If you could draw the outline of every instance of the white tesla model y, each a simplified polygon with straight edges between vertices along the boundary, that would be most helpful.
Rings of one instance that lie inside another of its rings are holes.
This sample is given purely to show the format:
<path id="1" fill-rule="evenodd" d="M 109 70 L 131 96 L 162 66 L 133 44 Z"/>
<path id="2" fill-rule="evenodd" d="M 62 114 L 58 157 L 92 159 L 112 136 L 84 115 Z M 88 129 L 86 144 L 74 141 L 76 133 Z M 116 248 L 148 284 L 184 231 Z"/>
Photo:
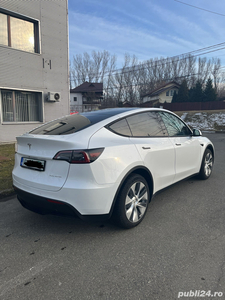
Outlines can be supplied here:
<path id="1" fill-rule="evenodd" d="M 155 193 L 164 188 L 187 177 L 198 174 L 200 178 L 207 179 L 211 174 L 214 161 L 214 147 L 210 140 L 203 136 L 198 129 L 191 130 L 177 115 L 162 109 L 138 108 L 116 108 L 70 115 L 47 123 L 17 138 L 17 152 L 15 156 L 15 166 L 13 172 L 13 183 L 20 202 L 24 207 L 38 213 L 68 214 L 77 215 L 83 219 L 106 219 L 113 216 L 119 225 L 125 228 L 130 228 L 139 224 L 143 219 L 146 213 L 148 204 Z"/>

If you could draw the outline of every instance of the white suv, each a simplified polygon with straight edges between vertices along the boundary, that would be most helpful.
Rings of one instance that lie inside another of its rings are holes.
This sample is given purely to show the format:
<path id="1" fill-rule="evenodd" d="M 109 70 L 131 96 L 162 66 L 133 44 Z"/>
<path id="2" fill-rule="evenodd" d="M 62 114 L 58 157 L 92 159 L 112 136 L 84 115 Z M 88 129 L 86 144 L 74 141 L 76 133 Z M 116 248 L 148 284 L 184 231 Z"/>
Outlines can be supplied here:
<path id="1" fill-rule="evenodd" d="M 36 212 L 44 214 L 49 213 L 57 214 L 61 213 L 78 215 L 81 219 L 106 219 L 113 215 L 120 226 L 127 228 L 133 227 L 140 223 L 145 215 L 149 203 L 153 195 L 158 191 L 176 182 L 193 175 L 198 174 L 202 179 L 206 179 L 211 175 L 214 159 L 214 148 L 212 143 L 197 130 L 191 130 L 177 115 L 162 109 L 128 108 L 115 108 L 66 116 L 43 125 L 17 138 L 18 149 L 15 158 L 15 166 L 13 172 L 13 183 L 19 200 L 24 207 Z"/>

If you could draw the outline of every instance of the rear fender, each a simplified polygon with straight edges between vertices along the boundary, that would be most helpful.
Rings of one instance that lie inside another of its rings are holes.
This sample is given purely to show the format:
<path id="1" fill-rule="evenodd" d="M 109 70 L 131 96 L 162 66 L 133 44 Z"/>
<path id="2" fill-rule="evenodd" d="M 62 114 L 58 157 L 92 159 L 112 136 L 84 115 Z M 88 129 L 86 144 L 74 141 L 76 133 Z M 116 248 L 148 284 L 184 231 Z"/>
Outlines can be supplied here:
<path id="1" fill-rule="evenodd" d="M 110 216 L 112 215 L 117 198 L 124 184 L 131 174 L 138 174 L 144 177 L 149 185 L 150 195 L 150 197 L 149 202 L 150 202 L 154 193 L 154 183 L 153 178 L 151 173 L 146 167 L 142 166 L 136 166 L 127 173 L 122 180 L 118 188 L 114 198 L 113 201 L 110 212 Z"/>

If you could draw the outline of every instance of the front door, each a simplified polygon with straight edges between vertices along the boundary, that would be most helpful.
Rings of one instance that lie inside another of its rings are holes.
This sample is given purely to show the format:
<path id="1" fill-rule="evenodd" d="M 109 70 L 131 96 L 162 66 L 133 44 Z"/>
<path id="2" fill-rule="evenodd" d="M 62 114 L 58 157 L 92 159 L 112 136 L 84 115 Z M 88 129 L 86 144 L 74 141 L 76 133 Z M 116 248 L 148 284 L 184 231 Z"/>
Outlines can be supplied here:
<path id="1" fill-rule="evenodd" d="M 198 172 L 200 168 L 201 145 L 198 140 L 193 137 L 191 132 L 189 128 L 179 118 L 174 115 L 170 113 L 164 112 L 159 112 L 160 115 L 167 129 L 170 139 L 174 146 L 176 155 L 176 160 L 175 164 L 176 174 L 174 180 L 174 182 L 181 180 L 185 178 Z"/>

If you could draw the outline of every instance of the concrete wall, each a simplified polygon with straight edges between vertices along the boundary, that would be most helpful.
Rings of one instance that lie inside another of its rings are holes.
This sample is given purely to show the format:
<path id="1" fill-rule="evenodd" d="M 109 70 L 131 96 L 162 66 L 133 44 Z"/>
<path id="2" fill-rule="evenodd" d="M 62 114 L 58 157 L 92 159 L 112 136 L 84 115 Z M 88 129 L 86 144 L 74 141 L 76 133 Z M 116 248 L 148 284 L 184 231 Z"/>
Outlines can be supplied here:
<path id="1" fill-rule="evenodd" d="M 0 45 L 0 90 L 5 89 L 25 91 L 36 91 L 42 93 L 42 100 L 43 122 L 24 122 L 17 123 L 13 122 L 9 123 L 2 120 L 2 115 L 0 110 L 0 142 L 14 141 L 16 137 L 47 121 L 58 118 L 69 113 L 69 87 L 68 48 L 68 4 L 66 0 L 42 1 L 44 0 L 1 0 L 0 7 L 16 14 L 28 17 L 39 21 L 39 33 L 40 53 L 32 53 L 19 50 L 6 46 Z M 47 98 L 48 92 L 58 92 L 61 96 L 60 102 L 47 102 Z"/>

